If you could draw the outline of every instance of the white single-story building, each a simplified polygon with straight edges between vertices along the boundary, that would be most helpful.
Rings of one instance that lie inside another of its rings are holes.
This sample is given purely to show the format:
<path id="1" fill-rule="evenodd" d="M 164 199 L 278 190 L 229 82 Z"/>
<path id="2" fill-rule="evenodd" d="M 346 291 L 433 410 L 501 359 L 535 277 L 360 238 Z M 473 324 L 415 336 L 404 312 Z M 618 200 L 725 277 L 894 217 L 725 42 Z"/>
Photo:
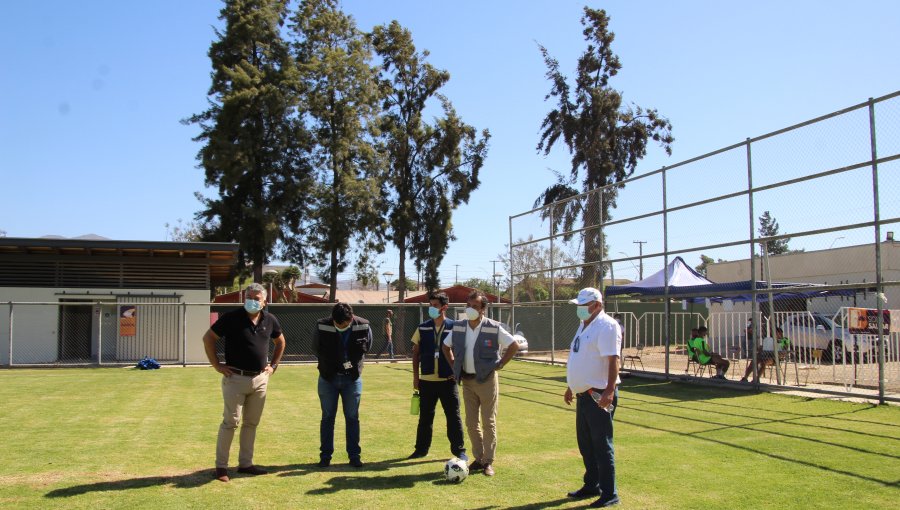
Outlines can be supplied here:
<path id="1" fill-rule="evenodd" d="M 201 339 L 210 322 L 210 303 L 212 290 L 216 285 L 230 285 L 235 273 L 238 245 L 230 243 L 127 241 L 115 240 L 48 238 L 0 238 L 0 364 L 22 364 L 75 363 L 130 363 L 148 355 L 164 362 L 206 362 Z"/>

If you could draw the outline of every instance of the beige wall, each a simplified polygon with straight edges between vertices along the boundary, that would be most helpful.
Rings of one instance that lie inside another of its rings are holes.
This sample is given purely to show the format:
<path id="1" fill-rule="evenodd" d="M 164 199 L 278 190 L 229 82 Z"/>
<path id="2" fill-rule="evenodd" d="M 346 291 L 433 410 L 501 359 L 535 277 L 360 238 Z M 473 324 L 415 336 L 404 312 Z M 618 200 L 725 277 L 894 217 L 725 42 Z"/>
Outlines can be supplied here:
<path id="1" fill-rule="evenodd" d="M 130 337 L 119 337 L 117 305 L 128 301 L 128 294 L 144 296 L 178 296 L 177 302 L 197 304 L 186 307 L 186 359 L 188 363 L 207 362 L 201 338 L 209 326 L 209 290 L 121 289 L 90 289 L 22 288 L 0 287 L 0 326 L 0 364 L 9 364 L 9 303 L 52 303 L 47 305 L 34 305 L 16 304 L 13 308 L 13 360 L 15 364 L 53 363 L 58 361 L 59 325 L 59 308 L 56 304 L 62 299 L 73 299 L 97 301 L 100 305 L 91 305 L 91 357 L 96 360 L 98 350 L 102 349 L 104 361 L 112 362 L 117 349 L 121 349 Z M 170 320 L 166 327 L 176 329 L 179 339 L 181 335 L 180 324 L 172 325 Z M 152 345 L 143 350 L 152 351 Z M 154 356 L 153 351 L 145 354 Z"/>
<path id="2" fill-rule="evenodd" d="M 875 284 L 875 248 L 873 244 L 824 250 L 786 254 L 769 257 L 769 264 L 773 281 L 831 284 L 856 283 Z M 716 263 L 708 265 L 708 278 L 716 283 L 750 280 L 750 261 L 744 260 Z M 842 307 L 853 306 L 875 308 L 877 304 L 873 293 L 857 295 L 855 303 L 852 298 L 829 297 L 810 300 L 808 306 L 810 311 L 832 314 Z M 882 242 L 881 248 L 883 282 L 900 282 L 900 242 Z M 888 307 L 897 308 L 900 304 L 900 286 L 889 285 L 884 288 Z M 750 303 L 734 305 L 734 311 L 749 311 Z M 758 280 L 764 279 L 757 259 L 756 276 Z M 721 306 L 714 306 L 712 311 L 721 311 Z"/>

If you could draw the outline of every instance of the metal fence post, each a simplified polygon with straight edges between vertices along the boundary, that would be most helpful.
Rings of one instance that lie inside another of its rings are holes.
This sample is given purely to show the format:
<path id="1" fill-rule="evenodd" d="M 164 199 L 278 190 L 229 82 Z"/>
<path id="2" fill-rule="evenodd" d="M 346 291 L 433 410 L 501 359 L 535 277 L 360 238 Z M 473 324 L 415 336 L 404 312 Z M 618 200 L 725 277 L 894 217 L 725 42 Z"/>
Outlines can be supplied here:
<path id="1" fill-rule="evenodd" d="M 554 243 L 554 226 L 553 205 L 549 206 L 549 226 L 548 226 L 550 238 L 550 278 L 551 276 L 550 289 L 551 319 L 551 365 L 555 364 L 555 310 L 556 306 L 555 293 L 555 272 Z"/>
<path id="2" fill-rule="evenodd" d="M 102 335 L 103 311 L 101 302 L 97 301 L 98 319 L 98 365 L 102 365 L 102 358 L 103 350 Z"/>
<path id="3" fill-rule="evenodd" d="M 509 286 L 510 302 L 510 325 L 511 329 L 515 329 L 515 310 L 516 306 L 514 277 L 515 273 L 513 251 L 514 249 L 513 244 L 512 221 L 513 216 L 509 216 L 508 220 L 509 236 L 509 274 L 510 282 Z"/>
<path id="4" fill-rule="evenodd" d="M 664 277 L 664 304 L 665 316 L 664 320 L 665 336 L 665 375 L 668 380 L 670 374 L 670 356 L 671 334 L 671 325 L 670 321 L 671 315 L 671 305 L 669 297 L 668 249 L 667 210 L 667 174 L 666 167 L 663 165 L 661 174 L 662 176 L 662 197 L 663 219 L 663 227 Z"/>
<path id="5" fill-rule="evenodd" d="M 765 270 L 764 277 L 766 278 L 768 303 L 769 307 L 769 314 L 770 320 L 767 321 L 767 333 L 770 337 L 775 338 L 775 327 L 774 320 L 775 316 L 774 295 L 772 289 L 772 277 L 769 262 L 769 255 L 768 248 L 765 242 L 760 243 L 764 262 Z M 778 339 L 777 337 L 773 347 L 776 378 L 777 385 L 781 385 L 783 380 L 782 377 Z"/>
<path id="6" fill-rule="evenodd" d="M 750 255 L 749 259 L 750 267 L 750 277 L 752 302 L 751 309 L 750 327 L 747 333 L 747 347 L 750 351 L 751 359 L 751 365 L 754 376 L 755 386 L 758 391 L 760 384 L 760 379 L 758 376 L 758 364 L 756 344 L 756 333 L 760 326 L 758 323 L 760 318 L 757 288 L 757 280 L 755 262 L 755 225 L 753 193 L 752 156 L 750 138 L 746 138 L 746 145 L 747 170 L 748 182 L 748 203 L 750 250 Z"/>
<path id="7" fill-rule="evenodd" d="M 873 202 L 875 245 L 876 300 L 877 318 L 879 389 L 879 404 L 885 404 L 885 338 L 883 332 L 883 303 L 881 297 L 883 295 L 881 245 L 879 189 L 879 181 L 878 176 L 874 102 L 873 98 L 869 98 L 868 105 L 872 164 Z"/>
<path id="8" fill-rule="evenodd" d="M 8 316 L 9 320 L 8 325 L 8 331 L 9 335 L 8 340 L 8 366 L 12 368 L 13 362 L 13 302 L 9 300 L 8 305 L 9 309 Z"/>
<path id="9" fill-rule="evenodd" d="M 182 351 L 182 366 L 186 368 L 186 349 L 187 345 L 186 324 L 186 317 L 187 303 L 182 301 L 181 306 L 182 313 L 181 322 Z"/>

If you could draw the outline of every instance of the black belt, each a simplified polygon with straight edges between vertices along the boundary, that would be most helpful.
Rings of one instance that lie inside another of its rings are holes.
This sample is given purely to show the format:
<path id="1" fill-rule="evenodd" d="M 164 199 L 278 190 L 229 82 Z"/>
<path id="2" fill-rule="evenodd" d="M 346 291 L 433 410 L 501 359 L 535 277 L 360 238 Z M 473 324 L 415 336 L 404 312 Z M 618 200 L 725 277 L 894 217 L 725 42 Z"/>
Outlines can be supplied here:
<path id="1" fill-rule="evenodd" d="M 590 389 L 584 392 L 576 393 L 576 396 L 589 396 L 590 391 L 593 391 L 599 393 L 603 393 L 601 392 L 605 391 L 597 388 L 590 388 Z"/>
<path id="2" fill-rule="evenodd" d="M 464 372 L 462 373 L 461 374 L 461 378 L 464 379 L 471 379 L 476 378 L 476 374 L 473 374 Z"/>
<path id="3" fill-rule="evenodd" d="M 238 368 L 228 367 L 232 372 L 239 375 L 253 377 L 257 376 L 264 371 L 251 371 L 239 369 Z"/>

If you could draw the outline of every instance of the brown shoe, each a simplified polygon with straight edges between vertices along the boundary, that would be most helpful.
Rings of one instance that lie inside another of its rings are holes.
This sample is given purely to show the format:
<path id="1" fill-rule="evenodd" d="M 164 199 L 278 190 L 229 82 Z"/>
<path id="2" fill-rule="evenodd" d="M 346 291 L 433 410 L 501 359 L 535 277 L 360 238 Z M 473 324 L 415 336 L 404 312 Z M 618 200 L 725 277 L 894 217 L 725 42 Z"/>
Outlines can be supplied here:
<path id="1" fill-rule="evenodd" d="M 252 475 L 254 476 L 259 475 L 263 475 L 268 474 L 268 471 L 262 469 L 254 465 L 246 467 L 239 467 L 238 470 L 239 473 Z"/>
<path id="2" fill-rule="evenodd" d="M 484 474 L 487 476 L 491 477 L 495 475 L 495 472 L 491 464 L 488 464 L 484 466 Z"/>
<path id="3" fill-rule="evenodd" d="M 227 469 L 223 468 L 215 468 L 215 473 L 214 477 L 219 481 L 224 482 L 229 482 L 229 477 L 227 471 Z"/>

